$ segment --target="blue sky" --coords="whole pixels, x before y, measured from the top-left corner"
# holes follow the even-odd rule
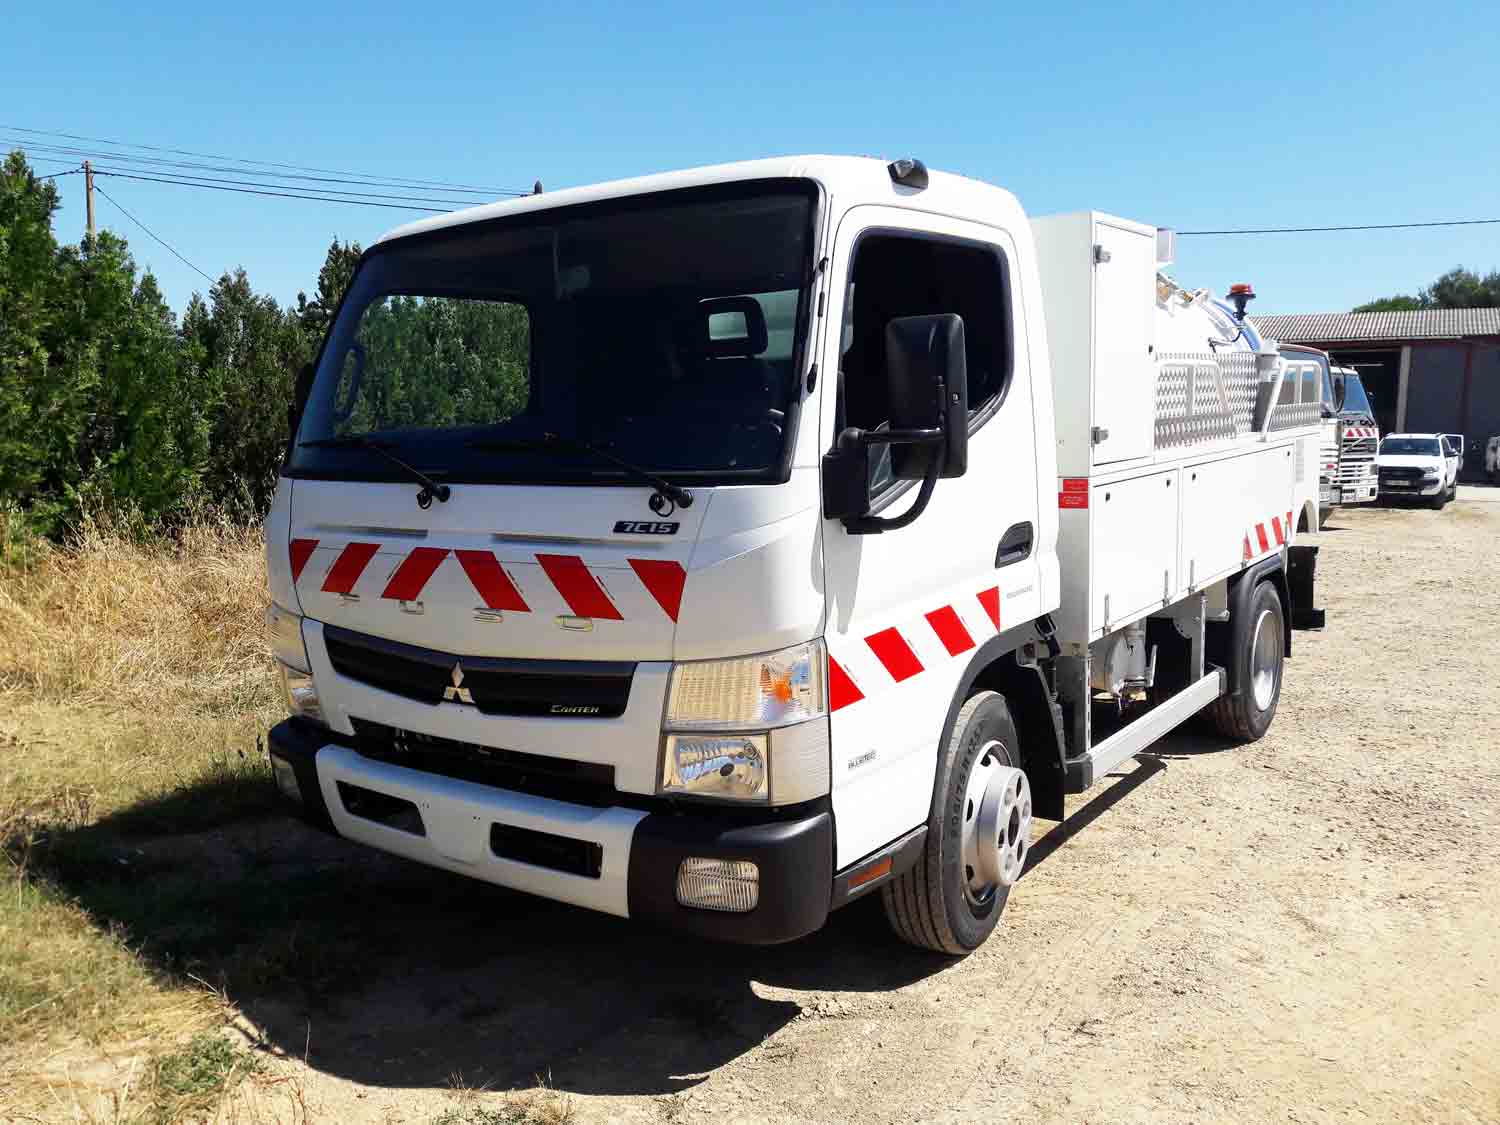
[[[1495,114],[1500,32],[1485,4],[1304,4],[921,5],[702,4],[428,5],[372,0],[346,11],[333,4],[89,4],[61,5],[23,5],[10,12],[0,47],[0,139],[19,126],[388,176],[523,187],[540,177],[549,188],[724,160],[800,152],[908,155],[1010,188],[1032,214],[1092,207],[1181,230],[1500,217],[1500,124]],[[1336,310],[1390,292],[1415,290],[1452,265],[1500,268],[1500,226],[1440,230],[1180,239],[1176,277],[1191,286],[1254,282],[1257,313]],[[243,265],[255,287],[290,303],[314,278],[332,236],[368,241],[416,214],[215,192],[124,180],[100,180],[106,191],[209,274]],[[99,221],[124,234],[177,308],[207,284],[100,199]],[[84,223],[81,176],[63,177],[59,236],[76,241]],[[36,167],[50,171],[74,160],[36,154]]]

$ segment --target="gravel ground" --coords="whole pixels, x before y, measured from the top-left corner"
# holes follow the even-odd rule
[[[445,946],[439,916],[425,967],[379,979],[331,1014],[265,1005],[248,1013],[291,1058],[277,1065],[288,1085],[246,1092],[269,1116],[289,1088],[312,1119],[429,1121],[450,1106],[467,1121],[501,1120],[499,1093],[454,1103],[448,1076],[496,1090],[530,1085],[537,1074],[569,1096],[577,1121],[1142,1121],[1500,1121],[1500,849],[1500,589],[1494,578],[1500,531],[1500,489],[1465,489],[1447,510],[1340,510],[1320,539],[1319,577],[1328,630],[1296,635],[1275,726],[1260,744],[1232,750],[1205,736],[1177,734],[1070,805],[1066,823],[1039,825],[1035,859],[989,945],[961,963],[929,958],[894,944],[870,909],[843,911],[823,933],[782,949],[745,950],[663,935],[517,896],[506,898],[493,950]]]

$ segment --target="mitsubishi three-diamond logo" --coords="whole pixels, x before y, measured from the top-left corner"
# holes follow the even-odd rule
[[[471,705],[475,702],[469,689],[463,686],[464,674],[461,661],[454,663],[451,673],[451,686],[444,689],[443,699]]]

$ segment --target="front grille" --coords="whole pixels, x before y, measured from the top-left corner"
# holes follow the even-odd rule
[[[1421,479],[1425,471],[1418,467],[1389,467],[1379,469],[1379,477],[1381,481],[1394,480],[1401,480],[1405,481]]]
[[[618,802],[613,765],[583,762],[497,748],[410,731],[359,718],[351,718],[355,733],[355,748],[362,756],[425,772],[509,790],[594,807],[610,807]]]
[[[461,686],[478,710],[486,714],[580,718],[611,718],[625,713],[635,668],[634,662],[464,657],[363,634],[326,624],[322,630],[330,661],[340,675],[407,698],[430,704],[441,704],[448,689],[455,687],[456,667],[461,665]]]

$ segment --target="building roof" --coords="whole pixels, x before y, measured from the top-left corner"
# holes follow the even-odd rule
[[[1500,307],[1385,312],[1300,314],[1251,317],[1260,333],[1281,342],[1310,344],[1361,341],[1394,341],[1432,339],[1453,339],[1475,336],[1500,336]]]

